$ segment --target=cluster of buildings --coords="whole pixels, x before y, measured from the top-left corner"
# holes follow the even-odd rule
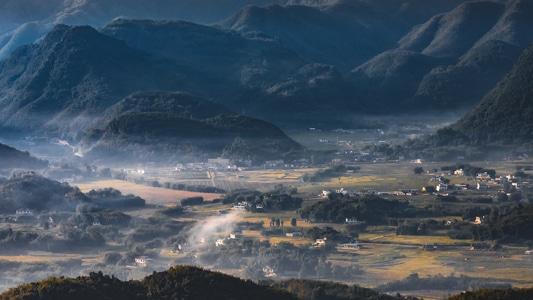
[[[482,172],[477,174],[475,178],[473,178],[476,182],[475,189],[480,190],[484,190],[488,189],[490,184],[504,184],[508,183],[517,190],[521,189],[524,183],[521,178],[513,175],[500,176],[497,178],[492,178],[491,175],[486,172]],[[466,190],[470,188],[470,185],[464,184],[454,184],[453,186],[442,182],[442,176],[435,176],[430,179],[430,182],[439,182],[435,187],[436,191],[440,192],[452,190],[457,191]],[[453,175],[458,176],[465,176],[463,169],[458,169],[453,172]]]
[[[379,192],[375,190],[369,189],[371,190],[361,190],[357,192],[350,191],[343,189],[345,188],[341,188],[333,191],[329,190],[322,190],[321,194],[318,195],[324,198],[328,198],[332,193],[347,195],[351,197],[361,196],[370,195],[387,195],[390,193],[388,192]]]
[[[310,160],[306,158],[302,158],[294,161],[288,162],[282,159],[270,160],[264,162],[260,165],[254,167],[251,160],[247,160],[242,162],[241,166],[232,163],[230,159],[220,158],[216,158],[214,159],[208,159],[207,162],[184,163],[179,163],[174,166],[174,170],[180,172],[189,172],[212,171],[240,171],[258,169],[256,170],[265,169],[285,169],[304,168],[308,168],[310,164]]]

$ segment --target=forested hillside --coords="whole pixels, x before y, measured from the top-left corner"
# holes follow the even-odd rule
[[[158,299],[229,299],[242,300],[256,299],[260,300],[275,299],[300,299],[304,300],[319,299],[329,299],[334,300],[353,299],[368,300],[417,299],[412,297],[382,295],[369,289],[328,282],[322,282],[307,280],[294,280],[283,282],[271,282],[255,283],[251,281],[245,281],[231,276],[194,267],[184,266],[175,266],[163,272],[155,272],[141,280],[121,281],[116,278],[105,275],[100,272],[76,278],[50,278],[39,282],[24,284],[9,290],[0,295],[0,299],[8,299],[15,300],[20,299],[29,300],[40,299],[44,300],[51,299],[57,300],[66,299],[111,299],[115,300],[126,299],[136,299],[141,300]]]
[[[0,169],[22,168],[35,169],[40,169],[48,167],[48,162],[31,156],[30,153],[20,151],[14,148],[1,143],[0,144]]]
[[[468,114],[454,124],[437,130],[435,134],[420,139],[408,141],[407,145],[409,149],[415,149],[427,155],[433,155],[433,159],[455,157],[459,156],[476,159],[482,159],[500,151],[527,151],[533,137],[533,86],[531,78],[533,77],[533,47],[529,47],[523,53],[511,72],[474,107]]]

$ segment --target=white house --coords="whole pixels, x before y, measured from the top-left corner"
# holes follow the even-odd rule
[[[315,247],[321,247],[326,245],[326,241],[327,239],[326,237],[322,239],[316,239],[315,243],[312,245]]]
[[[448,184],[440,183],[440,184],[436,186],[436,191],[440,191],[439,192],[443,191],[447,191],[448,189]]]
[[[274,268],[270,267],[271,266],[266,266],[264,267],[263,268],[263,273],[264,277],[269,278],[277,277],[277,273],[276,275]]]
[[[477,185],[477,189],[480,190],[486,190],[488,188],[487,184],[478,182]]]
[[[454,190],[459,190],[457,191],[463,190],[467,190],[467,188],[466,184],[455,184],[454,186]]]
[[[135,257],[135,262],[137,266],[145,267],[149,264],[153,262],[153,259],[150,258],[146,256]]]
[[[487,216],[483,216],[481,217],[477,216],[474,222],[474,224],[480,225],[481,224],[485,224],[489,221],[488,220]]]
[[[486,172],[482,172],[484,173],[478,173],[476,177],[477,180],[485,181],[489,181],[491,180],[491,176]]]
[[[216,248],[217,247],[226,245],[225,244],[225,239],[217,239],[215,243]]]
[[[360,249],[360,246],[358,242],[357,241],[353,242],[347,243],[340,245],[340,248],[345,249],[352,249],[356,250]]]
[[[288,237],[300,238],[304,236],[303,235],[301,232],[290,232],[292,233],[287,232],[286,235]]]
[[[16,215],[31,215],[34,213],[29,209],[17,209],[16,211]]]
[[[236,204],[234,204],[232,208],[238,210],[246,210],[246,206],[249,204],[246,202],[240,202]]]
[[[243,236],[242,233],[238,232],[232,232],[231,234],[230,232],[229,238],[232,239],[239,239]]]
[[[352,225],[363,224],[367,222],[365,221],[359,221],[354,217],[350,218],[346,218],[345,221],[347,224]]]

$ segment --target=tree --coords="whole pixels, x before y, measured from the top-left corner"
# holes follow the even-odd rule
[[[104,257],[104,263],[110,265],[114,265],[118,263],[122,258],[122,256],[120,253],[114,252],[110,252],[112,253],[106,253]]]
[[[505,192],[502,192],[497,194],[497,202],[506,202],[510,199],[509,198]]]
[[[416,174],[416,175],[424,173],[424,169],[421,167],[415,167],[414,170],[414,174]]]
[[[296,227],[297,225],[297,219],[296,218],[292,218],[291,221],[291,225],[292,227]]]
[[[520,192],[513,192],[511,195],[509,200],[512,201],[516,202],[520,201],[522,197],[522,193]]]

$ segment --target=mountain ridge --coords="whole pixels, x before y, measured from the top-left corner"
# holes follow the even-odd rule
[[[459,156],[469,159],[484,159],[506,155],[510,152],[527,152],[533,138],[533,86],[531,78],[533,78],[533,44],[521,54],[518,61],[510,72],[472,109],[463,117],[455,123],[440,129],[434,134],[415,140],[411,140],[406,143],[407,148],[414,149],[422,153],[438,153],[439,159],[450,159]]]
[[[398,46],[386,52],[391,56],[402,55],[402,49],[425,55],[432,62],[422,75],[408,85],[394,86],[394,78],[403,74],[394,72],[383,75],[379,73],[369,77],[361,73],[372,61],[355,69],[346,77],[355,85],[366,88],[365,98],[373,97],[382,106],[391,103],[390,98],[396,98],[394,109],[404,110],[416,107],[425,110],[435,112],[439,111],[468,110],[476,103],[500,80],[509,72],[521,53],[533,40],[533,34],[524,28],[533,26],[533,10],[530,4],[521,0],[513,0],[505,3],[496,1],[474,1],[461,4],[451,11],[437,15],[421,25],[413,27],[411,31],[398,41]],[[366,87],[367,81],[376,82],[392,82],[375,89]],[[405,63],[404,68],[420,70],[416,61]],[[514,34],[501,34],[506,28]],[[376,60],[379,56],[372,59]]]
[[[57,24],[78,25],[89,25],[95,27],[100,27],[119,17],[125,18],[148,19],[160,20],[165,19],[178,19],[205,24],[216,22],[230,15],[236,10],[250,4],[263,5],[270,3],[284,3],[284,0],[229,0],[225,1],[199,0],[162,0],[155,3],[138,0],[114,0],[110,1],[94,0],[70,1],[53,0],[45,2],[33,0],[23,0],[19,1],[5,0],[0,3],[0,59],[5,57],[19,46],[35,41],[42,37]],[[32,32],[25,32],[24,28],[31,24],[36,30]]]
[[[418,10],[407,8],[394,14],[389,0],[379,0],[390,5],[378,10],[375,5],[363,2],[333,1],[312,6],[290,5],[248,6],[223,23],[210,26],[175,20],[158,21],[117,19],[98,30],[88,26],[57,25],[41,42],[21,47],[0,64],[0,120],[3,131],[43,132],[78,143],[87,130],[101,130],[122,112],[118,109],[114,115],[109,109],[133,93],[147,91],[167,91],[185,93],[255,118],[261,118],[285,128],[334,127],[358,126],[356,115],[372,114],[383,115],[398,113],[421,114],[438,114],[469,109],[509,71],[528,41],[533,42],[533,34],[526,29],[533,27],[533,6],[525,0],[460,2],[457,7],[433,17],[421,26],[409,27],[410,22],[396,19],[378,25],[380,16],[419,14]],[[358,41],[368,41],[371,36],[396,26],[400,27],[379,40],[384,45],[397,40],[396,48],[370,47],[368,59],[346,48],[361,64],[352,70],[354,62],[344,61],[341,55],[337,59],[345,62],[340,67],[309,58],[313,48],[326,57],[339,45],[329,45],[328,39],[344,41],[343,36],[357,35]],[[283,35],[278,35],[289,23],[292,27]],[[414,0],[402,0],[408,7]],[[173,111],[184,118],[184,111]],[[500,39],[507,31],[509,37]]]

